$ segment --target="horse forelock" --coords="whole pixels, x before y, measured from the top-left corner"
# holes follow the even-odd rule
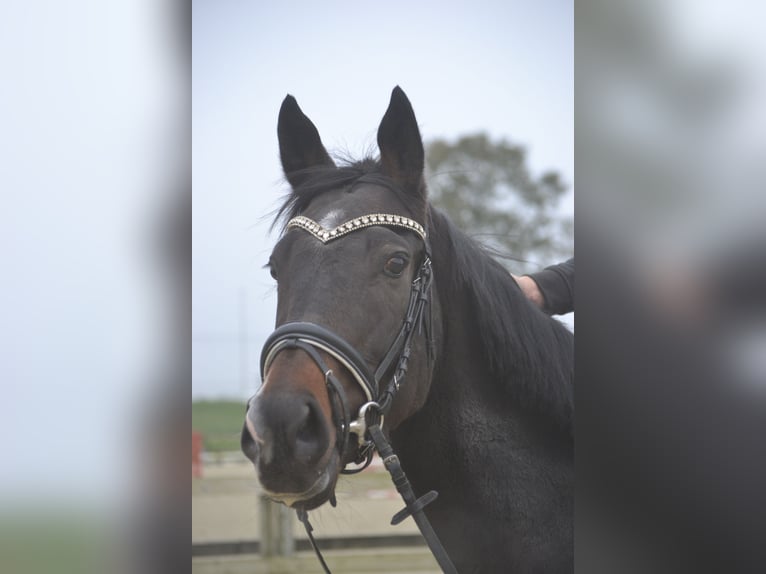
[[[378,159],[368,157],[357,161],[346,159],[337,167],[318,166],[302,170],[301,175],[304,182],[300,185],[291,189],[286,195],[283,204],[278,209],[271,228],[281,225],[282,233],[287,221],[303,213],[314,199],[326,193],[337,190],[345,190],[351,193],[360,184],[371,184],[386,188],[401,204],[408,215],[425,226],[426,203],[425,199],[426,193],[424,188],[415,194],[407,192],[392,179],[385,174]]]

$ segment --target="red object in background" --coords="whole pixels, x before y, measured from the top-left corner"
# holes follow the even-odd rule
[[[192,431],[192,477],[198,478],[202,477],[202,466],[201,455],[203,448],[203,437],[201,433],[196,431]]]

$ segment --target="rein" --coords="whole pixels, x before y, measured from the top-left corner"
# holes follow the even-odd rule
[[[406,377],[415,332],[424,333],[429,361],[434,360],[431,300],[432,269],[430,248],[424,228],[413,220],[402,216],[376,213],[356,218],[333,229],[326,229],[307,217],[299,216],[290,220],[285,228],[298,228],[308,232],[324,244],[359,229],[377,225],[405,228],[414,232],[423,240],[425,247],[424,259],[411,285],[410,298],[401,328],[375,371],[371,372],[366,362],[355,348],[335,333],[317,324],[305,322],[292,322],[281,325],[266,339],[261,356],[261,376],[262,380],[279,352],[286,349],[302,349],[315,362],[324,375],[332,407],[333,421],[338,431],[337,447],[342,458],[352,434],[357,436],[357,444],[354,462],[364,466],[351,470],[342,469],[340,473],[351,474],[363,471],[371,462],[376,449],[406,505],[392,519],[390,524],[397,525],[409,516],[413,517],[434,556],[444,572],[453,573],[457,572],[422,509],[437,498],[437,492],[433,490],[417,498],[388,440],[382,430],[385,415],[390,409],[396,394]],[[326,364],[319,351],[325,352],[334,358],[349,372],[365,394],[366,401],[360,408],[354,420],[350,420],[348,404],[341,384]],[[297,509],[298,518],[303,523],[310,541],[325,572],[330,572],[312,534],[313,530],[306,509]]]

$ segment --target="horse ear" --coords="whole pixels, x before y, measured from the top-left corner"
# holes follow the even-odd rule
[[[307,176],[306,169],[320,166],[335,167],[334,163],[327,152],[322,143],[317,129],[311,121],[302,111],[292,95],[287,95],[283,101],[280,109],[278,121],[278,134],[281,162],[286,178],[294,188],[304,182]]]
[[[381,162],[386,173],[406,190],[411,193],[422,193],[423,186],[424,156],[424,149],[416,118],[410,102],[402,89],[397,85],[392,92],[391,99],[387,110],[380,124],[377,136],[378,144],[381,154]]]

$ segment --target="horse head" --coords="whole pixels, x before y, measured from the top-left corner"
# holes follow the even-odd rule
[[[396,87],[377,132],[380,160],[369,160],[337,167],[323,146],[318,131],[291,95],[284,98],[279,115],[278,132],[281,163],[292,192],[280,213],[288,222],[270,257],[269,268],[278,285],[277,329],[266,343],[261,360],[262,386],[249,402],[242,437],[242,450],[254,462],[261,485],[273,499],[306,511],[333,499],[338,475],[349,463],[361,461],[366,415],[384,416],[384,429],[391,430],[418,410],[426,400],[432,375],[432,342],[439,335],[430,329],[432,307],[428,250],[428,214],[424,176],[424,148],[414,113],[404,91]],[[408,375],[406,384],[400,384],[403,371]]]

